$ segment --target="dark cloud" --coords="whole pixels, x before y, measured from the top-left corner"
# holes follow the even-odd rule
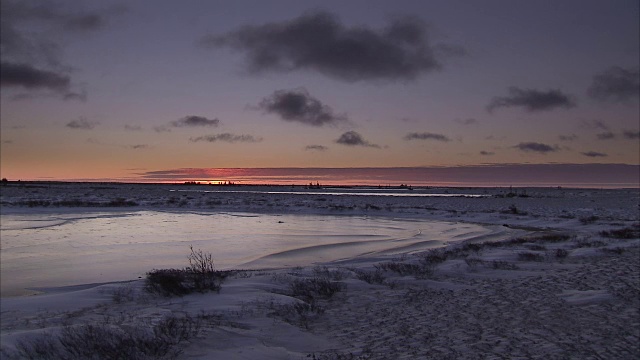
[[[571,108],[576,106],[574,100],[568,95],[563,93],[559,90],[553,90],[541,91],[533,89],[522,89],[515,87],[509,87],[509,96],[499,97],[494,97],[486,109],[491,112],[498,108],[505,107],[521,107],[529,112],[533,112],[551,110],[555,108]]]
[[[594,76],[592,83],[587,92],[590,97],[600,101],[623,102],[634,99],[637,99],[640,94],[640,72],[638,68],[632,69],[626,69],[616,66],[614,66]]]
[[[558,136],[559,140],[564,141],[573,141],[579,138],[578,137],[578,136],[574,134],[569,134],[571,135],[560,135]]]
[[[349,131],[342,134],[335,142],[339,144],[350,146],[361,146],[379,148],[381,147],[379,145],[373,144],[367,141],[358,133],[354,131]]]
[[[597,139],[600,140],[608,140],[615,139],[616,135],[612,132],[604,132],[596,135]]]
[[[70,79],[68,76],[45,70],[38,69],[29,64],[6,62],[3,61],[0,65],[0,85],[3,87],[22,87],[27,89],[44,88],[60,91],[64,91],[70,87]]]
[[[251,135],[239,135],[228,133],[219,133],[221,134],[207,135],[201,136],[193,138],[190,138],[190,141],[195,142],[199,142],[203,141],[208,142],[227,142],[231,143],[240,142],[244,142],[253,143],[262,141],[262,137],[255,137]]]
[[[625,130],[623,133],[623,137],[627,139],[640,139],[640,131],[635,131]]]
[[[143,144],[139,144],[135,145],[131,145],[130,148],[136,150],[148,149],[149,147],[149,145]]]
[[[588,151],[590,152],[582,152],[581,154],[588,157],[605,157],[609,156],[607,154],[593,151]]]
[[[61,32],[82,33],[99,29],[104,26],[110,16],[122,12],[124,8],[112,8],[99,11],[87,12],[79,10],[77,4],[68,7],[63,3],[39,1],[25,1],[3,0],[0,4],[0,54],[2,62],[2,87],[21,87],[30,93],[14,96],[14,98],[25,99],[36,97],[34,93],[40,93],[44,90],[51,92],[65,100],[86,100],[86,94],[82,91],[72,91],[69,73],[73,66],[65,65],[62,59],[62,45],[55,40]]]
[[[314,126],[319,126],[336,124],[347,120],[346,115],[335,114],[331,108],[310,95],[306,89],[300,88],[301,89],[275,91],[272,95],[263,99],[258,107],[266,112],[279,115],[283,120],[301,123]]]
[[[125,124],[124,126],[125,130],[130,131],[141,131],[142,129],[142,127],[137,125],[133,125]]]
[[[484,151],[480,151],[480,155],[486,156],[490,156],[495,154],[494,152]]]
[[[94,128],[98,123],[96,122],[91,122],[86,119],[86,118],[82,117],[76,120],[72,120],[64,126],[74,129],[76,129],[89,130]]]
[[[415,132],[411,132],[413,133],[409,133],[402,138],[405,140],[434,140],[438,141],[447,142],[452,141],[446,136],[441,134],[437,134],[426,132],[419,133]]]
[[[325,151],[328,150],[328,147],[321,145],[309,145],[305,147],[305,150],[321,151]]]
[[[514,148],[516,148],[523,151],[530,152],[536,152],[545,154],[546,153],[550,152],[554,152],[558,150],[558,148],[554,146],[551,146],[546,144],[533,142],[525,142],[514,146]]]
[[[254,26],[250,25],[222,35],[210,35],[202,38],[202,44],[209,47],[229,47],[245,53],[248,70],[254,74],[269,71],[289,72],[296,70],[313,70],[337,79],[351,82],[365,80],[413,80],[421,74],[440,69],[442,57],[459,55],[465,51],[457,47],[445,45],[432,46],[428,39],[427,26],[419,19],[411,17],[395,18],[386,29],[376,30],[364,26],[350,27],[346,26],[333,14],[326,12],[306,13],[292,20]]]
[[[200,116],[190,115],[191,116],[186,116],[180,119],[171,122],[171,126],[176,127],[201,127],[206,126],[217,127],[221,121],[218,119],[209,119],[205,117]]]

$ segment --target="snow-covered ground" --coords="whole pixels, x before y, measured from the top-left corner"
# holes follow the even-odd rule
[[[43,295],[2,299],[1,338],[4,357],[55,353],[68,344],[87,343],[87,333],[106,342],[117,342],[117,334],[152,334],[172,347],[164,356],[191,359],[423,359],[531,358],[628,359],[640,357],[640,201],[638,189],[608,190],[540,188],[522,189],[403,189],[395,196],[362,195],[391,191],[379,190],[226,187],[171,185],[148,185],[12,183],[1,187],[0,200],[2,216],[21,214],[44,216],[93,211],[166,211],[275,214],[345,215],[435,221],[486,228],[489,236],[464,238],[440,249],[355,257],[308,266],[234,272],[222,285],[220,293],[197,293],[179,297],[166,297],[144,291],[144,280],[51,289]],[[166,334],[179,328],[190,336],[177,337]],[[444,196],[423,196],[428,195],[484,195],[480,197]],[[134,351],[119,343],[121,351]],[[166,321],[182,324],[170,328]],[[99,350],[109,355],[108,346]]]

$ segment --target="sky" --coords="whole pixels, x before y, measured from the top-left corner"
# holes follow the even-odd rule
[[[595,183],[637,184],[640,159],[640,38],[640,12],[638,0],[529,0],[301,1],[294,0],[232,1],[13,1],[1,0],[0,176],[13,180],[147,181],[218,180],[287,182],[330,181],[347,182],[470,182],[481,177],[483,184],[515,181],[525,176],[528,183],[572,181],[593,177]],[[573,178],[545,177],[562,169]]]

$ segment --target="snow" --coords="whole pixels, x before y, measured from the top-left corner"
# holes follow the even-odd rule
[[[360,235],[368,235],[366,222],[387,230],[385,240],[398,243],[388,251],[381,247],[313,261],[306,257],[318,248],[288,250],[305,252],[303,261],[284,268],[276,260],[287,253],[270,248],[250,270],[237,272],[224,282],[220,293],[196,293],[179,297],[166,297],[146,292],[143,279],[50,288],[35,296],[5,297],[1,298],[1,347],[7,357],[21,342],[44,333],[58,334],[66,328],[88,324],[104,324],[121,329],[149,328],[168,316],[199,316],[203,326],[196,335],[177,345],[179,359],[316,359],[351,358],[373,359],[580,358],[638,358],[640,337],[640,195],[637,189],[612,190],[539,188],[517,189],[519,196],[507,197],[508,189],[414,189],[414,194],[485,195],[481,197],[439,196],[352,195],[341,189],[339,194],[301,189],[240,188],[244,192],[216,192],[217,187],[115,184],[36,184],[2,185],[0,198],[3,235],[24,227],[46,229],[80,218],[110,219],[116,227],[122,219],[112,215],[148,212],[154,214],[253,214],[276,226],[274,219],[287,219],[278,225],[290,225],[294,217],[304,213],[316,219],[327,219],[336,238],[327,243],[333,251],[350,226],[340,225],[341,218],[364,219]],[[425,264],[429,248],[397,242],[412,224],[433,223],[444,222],[438,243],[447,258],[422,268],[420,273],[399,274],[382,264]],[[314,303],[322,311],[297,313],[294,307],[310,301],[292,293],[292,282],[321,277],[343,285],[342,291]],[[607,238],[601,231],[632,228],[629,238]],[[104,206],[120,198],[137,204],[130,207]],[[194,229],[179,227],[174,232],[186,234],[184,241],[193,241]],[[84,201],[85,207],[70,207],[71,201]],[[365,276],[378,273],[378,280],[367,282]],[[432,232],[416,243],[437,237]],[[16,224],[17,217],[31,221]],[[510,241],[525,236],[528,241]],[[155,223],[144,220],[151,229]],[[316,234],[319,238],[333,232]]]

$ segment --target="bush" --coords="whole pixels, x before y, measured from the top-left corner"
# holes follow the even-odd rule
[[[518,254],[518,260],[521,261],[543,261],[545,257],[541,254],[532,252],[521,252],[519,253]]]
[[[211,253],[205,253],[201,250],[195,251],[191,245],[190,247],[191,253],[188,258],[189,262],[189,266],[186,270],[191,276],[193,282],[193,286],[196,291],[205,292],[211,290],[219,292],[223,281],[226,276],[226,273],[215,271]]]
[[[297,279],[292,282],[290,286],[290,292],[292,296],[307,302],[313,302],[319,299],[329,299],[344,288],[344,284],[337,282],[333,282],[326,278],[322,278],[314,277],[315,278],[303,279]]]
[[[192,292],[186,285],[187,273],[185,270],[179,269],[159,269],[157,270],[153,270],[147,273],[146,278],[146,285],[145,289],[149,292],[159,293],[165,296],[173,296],[171,295],[182,296]]]
[[[277,317],[282,319],[289,324],[297,325],[306,329],[309,329],[309,325],[311,321],[324,313],[324,308],[315,302],[308,303],[302,302],[296,302],[291,304],[282,304],[272,303],[270,307],[271,311],[268,315]]]
[[[579,220],[583,225],[586,225],[594,223],[599,220],[599,217],[594,215],[590,215],[592,216],[588,216],[580,217]]]
[[[167,269],[153,270],[147,273],[146,291],[158,293],[167,296],[182,296],[196,291],[201,292],[214,291],[219,292],[222,284],[229,272],[219,271],[215,271],[212,255],[201,250],[195,250],[190,246],[191,253],[188,257],[189,265],[186,269]]]
[[[326,266],[318,266],[313,269],[314,276],[326,278],[337,281],[341,281],[347,277],[347,272],[341,269],[331,270]]]
[[[385,277],[382,272],[382,271],[379,267],[374,271],[368,271],[357,269],[354,270],[356,274],[357,279],[364,281],[370,284],[384,284]]]
[[[640,227],[628,227],[624,228],[607,231],[601,231],[599,234],[603,237],[621,239],[632,239],[640,237]]]
[[[485,263],[485,261],[481,259],[469,257],[464,259],[466,263],[470,270],[475,271],[479,265],[484,265]]]
[[[517,270],[518,266],[512,263],[506,262],[508,261],[497,260],[493,260],[491,264],[492,268],[498,270],[496,269],[507,270]]]
[[[560,248],[558,249],[557,249],[555,254],[556,258],[561,259],[563,259],[567,257],[569,253],[568,252],[567,250]]]
[[[49,333],[44,333],[32,338],[16,341],[16,351],[4,351],[2,355],[10,359],[125,359],[175,359],[181,352],[180,344],[198,335],[201,330],[201,319],[188,316],[178,317],[172,315],[160,320],[150,329],[141,326],[135,327],[125,327],[107,324],[88,324],[63,327],[59,334],[55,336]]]

